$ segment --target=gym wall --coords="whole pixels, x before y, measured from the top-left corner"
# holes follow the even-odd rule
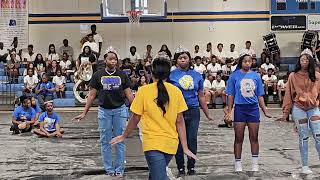
[[[127,23],[102,23],[100,16],[100,6],[101,0],[29,0],[30,13],[29,22],[29,43],[34,44],[36,52],[47,53],[49,43],[54,43],[57,48],[62,45],[62,40],[65,38],[69,39],[69,43],[78,55],[80,48],[79,42],[84,34],[80,34],[80,24],[97,24],[97,30],[102,36],[104,40],[103,47],[103,51],[110,45],[114,46],[120,54],[121,57],[126,57],[129,51],[130,45],[135,45],[140,54],[145,53],[145,46],[150,43],[153,47],[153,51],[157,52],[162,44],[166,44],[173,53],[178,45],[182,45],[192,51],[195,44],[200,45],[200,48],[203,52],[207,43],[212,41],[214,49],[218,43],[224,43],[224,50],[228,50],[231,43],[236,44],[236,48],[239,52],[244,46],[246,40],[251,40],[253,48],[259,57],[264,47],[262,36],[270,33],[269,11],[270,7],[270,0],[228,0],[225,2],[222,0],[202,0],[198,1],[190,0],[168,0],[168,16],[165,22],[158,21],[145,23],[141,23],[138,28]],[[278,43],[281,50],[281,56],[286,57],[297,57],[298,55],[303,32],[294,33],[282,32],[276,33]],[[172,20],[176,18],[182,18],[182,20]],[[178,14],[172,14],[169,12],[178,12]],[[57,22],[58,17],[61,21]]]

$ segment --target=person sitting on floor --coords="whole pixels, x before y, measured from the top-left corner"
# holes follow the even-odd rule
[[[53,110],[53,105],[52,101],[47,101],[49,102],[45,102],[45,105],[46,111],[41,114],[39,118],[40,128],[33,131],[36,134],[41,137],[49,137],[47,138],[54,137],[62,137],[62,135],[64,132],[65,131],[61,128],[60,127],[59,122],[60,124],[60,118],[57,113],[56,114]]]
[[[21,96],[19,101],[23,103],[20,106],[16,107],[13,113],[12,118],[12,124],[13,124],[9,130],[14,132],[11,134],[18,134],[27,132],[31,132],[33,125],[35,122],[36,113],[34,109],[31,106],[31,101],[28,97],[24,96]]]
[[[31,106],[35,111],[36,114],[35,119],[34,127],[39,125],[39,117],[42,111],[39,104],[38,100],[34,97],[29,98],[31,99]]]

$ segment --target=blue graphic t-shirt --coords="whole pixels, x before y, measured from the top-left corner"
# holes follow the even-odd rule
[[[56,124],[60,122],[60,119],[58,115],[54,112],[50,115],[46,112],[43,112],[39,117],[39,122],[44,122],[44,124],[43,128],[47,131],[51,132],[56,130]]]
[[[17,119],[17,121],[22,121],[23,117],[26,117],[27,121],[31,121],[34,117],[35,119],[36,114],[35,110],[31,107],[27,108],[29,109],[25,109],[21,106],[17,106],[19,107],[16,107],[13,113],[13,117]]]
[[[258,97],[264,95],[264,90],[261,78],[256,72],[250,71],[247,73],[242,72],[241,70],[237,70],[231,74],[227,83],[226,94],[234,96],[234,103],[237,104],[258,104]]]
[[[45,90],[45,91],[41,91],[39,94],[46,96],[53,96],[53,92],[50,92],[46,90],[51,89],[55,88],[54,87],[53,83],[49,81],[50,82],[44,83],[39,84],[37,88],[38,88],[38,90],[42,88],[46,89]]]
[[[179,68],[172,71],[169,78],[171,83],[177,87],[182,91],[184,98],[189,108],[195,108],[199,107],[198,91],[201,90],[202,92],[203,88],[203,82],[204,82],[201,74],[193,70],[184,71]]]

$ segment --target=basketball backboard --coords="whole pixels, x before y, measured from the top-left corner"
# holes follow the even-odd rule
[[[133,10],[141,11],[143,12],[141,18],[148,17],[166,17],[167,13],[167,0],[102,0],[102,11],[103,19],[126,18],[128,17],[126,12]]]

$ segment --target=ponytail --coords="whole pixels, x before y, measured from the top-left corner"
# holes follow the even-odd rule
[[[169,102],[169,95],[165,86],[163,82],[163,80],[159,79],[157,83],[158,93],[157,102],[157,106],[160,107],[163,112],[163,114],[167,114],[166,113],[165,105]]]
[[[166,114],[166,110],[165,105],[167,105],[169,102],[169,95],[167,90],[164,84],[164,79],[165,81],[168,77],[169,79],[171,65],[168,59],[160,57],[161,58],[157,58],[153,61],[152,68],[152,73],[154,78],[158,80],[157,83],[158,95],[156,99],[155,98],[158,107],[163,111],[163,115]]]

